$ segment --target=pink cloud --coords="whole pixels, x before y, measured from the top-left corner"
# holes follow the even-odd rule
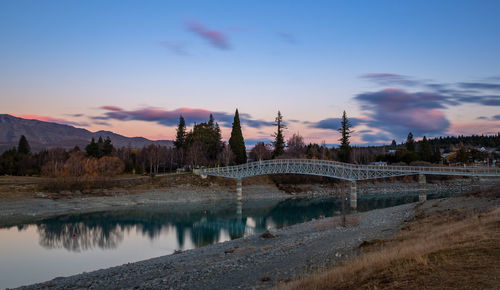
[[[370,120],[364,121],[368,127],[377,128],[389,134],[399,138],[405,136],[410,132],[419,137],[424,135],[431,136],[443,135],[448,130],[450,123],[443,111],[450,102],[445,96],[436,93],[420,92],[414,93],[399,89],[389,88],[380,91],[363,93],[356,96],[355,99],[361,104],[361,108],[365,111]]]
[[[455,135],[469,135],[476,134],[474,135],[483,134],[495,134],[499,132],[500,125],[500,121],[482,121],[484,122],[478,121],[480,122],[453,122],[450,127],[449,133]]]
[[[178,124],[179,116],[182,115],[186,121],[187,124],[206,122],[208,119],[210,114],[212,114],[218,123],[223,126],[230,126],[234,117],[233,113],[219,112],[215,112],[204,109],[188,108],[180,108],[173,110],[165,110],[160,108],[148,107],[135,110],[125,110],[116,106],[104,106],[100,108],[109,112],[104,112],[104,116],[97,116],[92,118],[99,121],[114,119],[115,120],[126,121],[135,120],[153,122],[167,126],[174,126]],[[264,126],[272,126],[274,123],[265,121],[252,119],[250,115],[242,113],[240,113],[240,120],[247,126],[257,128]]]
[[[100,108],[111,111],[121,111],[123,110],[119,107],[115,106],[104,106]]]
[[[220,49],[228,49],[229,47],[228,39],[227,39],[226,35],[219,31],[209,29],[197,22],[191,22],[187,24],[187,26],[188,30],[205,39],[211,43],[214,46]]]
[[[37,120],[47,122],[49,122],[61,124],[75,126],[88,126],[88,124],[75,122],[61,118],[56,118],[48,116],[32,115],[22,115],[18,116],[15,117],[17,117],[27,119]]]

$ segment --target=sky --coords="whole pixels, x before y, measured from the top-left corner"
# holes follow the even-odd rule
[[[183,115],[189,125],[207,121],[211,112],[222,129],[223,139],[229,139],[235,109],[239,111],[247,146],[259,141],[271,142],[274,129],[274,120],[279,109],[287,126],[285,138],[299,133],[308,142],[338,144],[340,117],[345,109],[354,131],[351,142],[358,145],[387,144],[394,140],[402,143],[410,131],[416,138],[452,135],[497,134],[500,130],[500,1],[462,1],[458,0],[424,1],[355,1],[263,1],[127,1],[54,1],[0,0],[0,113],[71,125],[93,131],[108,130],[127,136],[142,136],[152,139],[174,139],[179,116]]]

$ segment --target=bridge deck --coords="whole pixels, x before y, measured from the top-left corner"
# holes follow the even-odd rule
[[[269,174],[299,174],[314,175],[330,177],[353,181],[360,180],[383,178],[395,176],[413,175],[417,174],[438,175],[473,176],[490,177],[500,177],[500,168],[484,167],[458,167],[436,166],[387,166],[365,165],[358,165],[325,160],[301,159],[273,159],[275,160],[258,161],[234,166],[196,169],[194,173],[204,176],[208,175],[225,177],[238,179],[253,176]]]

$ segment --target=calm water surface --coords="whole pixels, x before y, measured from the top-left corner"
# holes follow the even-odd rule
[[[34,223],[18,225],[7,228],[0,228],[0,288],[14,287],[79,273],[170,254],[177,250],[186,250],[262,232],[269,228],[277,228],[306,221],[324,216],[326,217],[340,214],[340,201],[334,197],[298,198],[281,201],[271,200],[247,201],[242,204],[230,201],[151,206],[143,206],[117,210],[76,215],[64,215],[39,221]],[[358,200],[358,211],[362,211],[393,206],[418,200],[418,192],[378,195],[361,195]],[[449,196],[448,192],[436,192],[428,194],[428,199]]]

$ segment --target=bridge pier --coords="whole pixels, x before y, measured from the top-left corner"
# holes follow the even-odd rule
[[[237,201],[237,205],[236,212],[237,220],[240,221],[242,220],[242,203],[241,201]]]
[[[242,180],[241,178],[237,178],[236,181],[236,189],[237,201],[240,202],[242,201]]]
[[[426,192],[426,178],[424,174],[419,174],[418,180],[419,184],[419,202],[423,202],[426,201],[427,197]]]
[[[356,210],[357,208],[357,184],[355,180],[354,180],[350,182],[350,207],[352,210]]]

